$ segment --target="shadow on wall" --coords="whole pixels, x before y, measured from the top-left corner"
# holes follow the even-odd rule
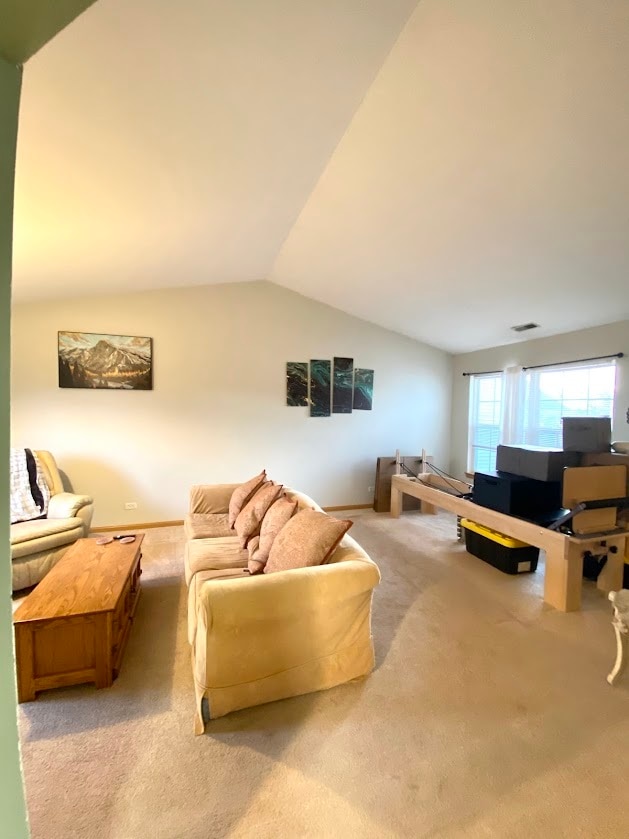
[[[96,459],[63,457],[64,469],[59,469],[65,491],[91,495],[94,499],[96,525],[106,526],[110,524],[119,524],[123,518],[124,508],[124,499],[137,499],[141,494],[138,483],[133,480],[132,473],[123,472],[108,465],[106,461]],[[99,499],[113,495],[120,499],[120,516],[118,521],[109,522],[102,519],[102,511],[99,516]],[[96,526],[93,521],[92,530]]]

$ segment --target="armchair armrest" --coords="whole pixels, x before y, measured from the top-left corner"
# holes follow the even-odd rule
[[[62,492],[51,496],[48,509],[48,518],[67,518],[76,517],[82,508],[93,503],[92,497],[85,495],[80,495],[67,492]]]
[[[190,513],[204,514],[227,513],[229,509],[229,502],[234,491],[241,483],[227,484],[199,485],[193,486],[190,491]]]
[[[81,519],[83,524],[83,536],[88,536],[94,509],[92,496],[82,495],[66,492],[61,492],[51,496],[49,503],[47,517],[53,519],[77,517]]]

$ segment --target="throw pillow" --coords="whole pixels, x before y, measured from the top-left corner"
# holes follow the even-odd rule
[[[236,519],[241,510],[266,479],[266,471],[264,470],[258,475],[242,484],[232,493],[229,504],[229,514],[228,521],[229,527],[233,529],[235,524]]]
[[[271,548],[269,557],[264,569],[264,573],[269,573],[303,567],[320,565],[329,558],[345,534],[354,523],[349,520],[338,520],[322,512],[311,510],[301,510],[287,522],[275,538]]]
[[[247,547],[249,557],[248,562],[248,570],[251,575],[262,573],[264,566],[260,563],[256,563],[254,558],[259,546],[260,536],[253,536],[249,541]]]
[[[236,519],[234,528],[240,539],[241,548],[245,548],[249,539],[259,533],[262,521],[266,512],[282,491],[282,486],[269,481],[262,485],[242,509]]]
[[[260,530],[260,536],[253,539],[248,543],[249,553],[248,567],[251,574],[261,573],[268,560],[271,548],[276,537],[297,510],[297,501],[280,496],[270,507],[263,518]]]

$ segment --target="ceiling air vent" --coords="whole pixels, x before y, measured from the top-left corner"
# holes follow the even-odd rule
[[[539,327],[539,324],[531,322],[513,326],[511,328],[513,331],[518,333],[534,329]]]

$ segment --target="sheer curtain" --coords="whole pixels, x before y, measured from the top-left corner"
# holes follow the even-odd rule
[[[503,372],[503,393],[500,436],[500,443],[510,445],[521,442],[523,433],[522,401],[524,390],[523,368],[519,365],[514,365],[506,368]]]
[[[562,418],[566,416],[577,417],[613,417],[616,373],[616,359],[602,359],[525,369],[519,365],[509,366],[502,372],[471,375],[470,382],[468,441],[468,470],[484,472],[495,470],[496,449],[499,443],[510,445],[526,444],[550,448],[562,448]]]

